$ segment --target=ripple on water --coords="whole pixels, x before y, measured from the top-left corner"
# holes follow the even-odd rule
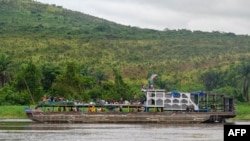
[[[35,141],[53,141],[57,140],[62,141],[81,141],[85,140],[92,141],[118,141],[150,141],[154,140],[161,141],[174,141],[178,140],[183,141],[223,141],[223,124],[191,124],[179,125],[145,124],[42,124],[31,122],[4,122],[0,121],[0,141],[4,140],[5,141]],[[245,124],[247,123],[240,122],[239,124]]]

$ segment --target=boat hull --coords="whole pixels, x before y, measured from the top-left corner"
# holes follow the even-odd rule
[[[170,123],[174,124],[193,123],[200,123],[213,122],[217,120],[223,119],[223,115],[214,114],[210,113],[185,112],[131,112],[125,113],[119,112],[112,112],[94,113],[72,112],[36,112],[28,111],[30,112],[26,112],[28,117],[32,120],[36,122],[45,123]],[[227,117],[228,119],[228,114],[222,113],[226,115],[227,115],[226,119]],[[233,113],[231,116],[233,117]]]

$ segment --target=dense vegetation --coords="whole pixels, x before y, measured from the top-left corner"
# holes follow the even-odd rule
[[[149,76],[155,72],[158,76],[154,83],[156,88],[163,88],[169,91],[173,90],[188,91],[204,90],[212,93],[224,93],[235,98],[239,102],[248,102],[249,98],[250,62],[249,64],[250,46],[250,37],[247,35],[237,35],[233,33],[191,31],[183,29],[159,31],[148,29],[142,29],[137,27],[125,26],[102,19],[81,13],[65,9],[59,6],[44,4],[30,0],[0,0],[0,96],[0,105],[18,104],[22,105],[35,103],[40,100],[43,95],[76,99],[87,101],[99,99],[114,100],[119,100],[121,97],[130,101],[134,94],[141,95],[140,88],[143,84],[147,85]]]

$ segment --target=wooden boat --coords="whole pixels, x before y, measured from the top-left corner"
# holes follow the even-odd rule
[[[39,103],[35,109],[26,108],[25,110],[28,117],[32,120],[36,122],[47,123],[169,123],[173,124],[194,123],[205,123],[224,122],[228,119],[236,116],[235,107],[233,99],[220,94],[208,94],[202,91],[196,92],[176,92],[178,91],[167,92],[162,89],[141,89],[145,94],[144,100],[139,103],[132,104],[128,103],[122,103],[110,104],[106,103],[92,104],[82,104],[71,101],[49,102],[43,102]]]

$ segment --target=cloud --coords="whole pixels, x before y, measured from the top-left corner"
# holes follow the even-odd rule
[[[66,8],[78,11],[115,22],[126,25],[136,26],[144,28],[150,28],[159,30],[163,30],[164,28],[173,29],[185,29],[207,31],[212,31],[233,32],[237,34],[250,34],[250,11],[248,7],[250,4],[250,0],[211,0],[207,1],[203,0],[69,0],[38,0],[38,1],[62,6]]]

